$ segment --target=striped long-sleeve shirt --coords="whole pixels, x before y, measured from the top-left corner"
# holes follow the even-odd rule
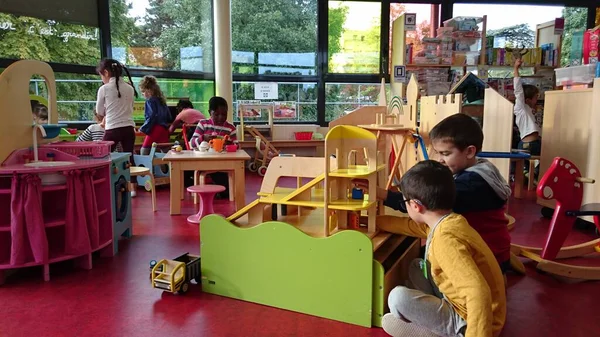
[[[105,133],[105,129],[99,124],[92,124],[81,134],[78,136],[77,141],[102,141]]]
[[[210,135],[223,136],[227,135],[231,141],[237,144],[237,138],[236,127],[232,124],[226,121],[223,125],[215,125],[213,119],[212,118],[206,119],[200,121],[197,126],[192,139],[196,138],[200,138],[199,141],[203,140],[205,134]]]
[[[99,124],[92,124],[82,133],[77,137],[76,141],[80,142],[85,141],[102,141],[105,133],[105,129]],[[116,152],[122,152],[122,146],[119,142],[116,147]]]

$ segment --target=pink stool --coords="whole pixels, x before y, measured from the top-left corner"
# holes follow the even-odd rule
[[[188,222],[196,224],[199,224],[200,220],[205,216],[214,213],[213,202],[215,194],[221,192],[225,191],[225,187],[220,185],[195,185],[187,188],[187,191],[191,193],[195,193],[200,196],[199,211],[196,215],[190,215],[187,219]]]

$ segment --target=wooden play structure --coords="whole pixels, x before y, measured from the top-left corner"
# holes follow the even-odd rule
[[[537,269],[556,275],[579,280],[600,280],[600,267],[577,266],[558,262],[555,260],[577,257],[600,252],[600,239],[593,240],[588,242],[572,246],[562,247],[578,216],[592,216],[597,229],[600,230],[600,203],[582,205],[584,193],[584,184],[594,184],[594,179],[582,177],[579,169],[573,162],[560,157],[556,157],[538,184],[537,191],[538,197],[547,200],[555,200],[556,205],[547,236],[545,245],[541,248],[521,246],[513,244],[512,252],[526,257],[538,262]]]
[[[353,126],[338,126],[331,129],[325,138],[326,158],[274,157],[267,170],[257,199],[228,218],[210,215],[200,220],[203,291],[364,326],[381,326],[381,318],[387,308],[386,302],[389,291],[406,280],[409,262],[418,256],[420,244],[418,239],[378,231],[376,224],[378,205],[375,199],[376,187],[385,183],[385,166],[381,163],[383,155],[377,153],[377,138],[372,132]],[[351,181],[356,178],[369,180],[369,191],[360,200],[350,197]],[[280,177],[299,177],[296,188],[278,187]],[[273,211],[274,205],[283,205],[281,214]],[[277,215],[277,221],[272,221],[273,212]]]
[[[372,132],[376,135],[378,151],[384,154],[384,163],[388,172],[385,187],[388,188],[392,187],[394,181],[398,181],[403,173],[417,162],[424,159],[415,146],[415,139],[413,135],[417,133],[417,111],[418,85],[415,77],[412,77],[408,86],[406,104],[397,96],[392,97],[389,104],[377,106],[368,106],[362,107],[330,123],[330,128],[339,125],[356,125]],[[381,104],[386,101],[385,97],[384,82],[382,82],[382,89],[380,95]]]
[[[30,102],[29,90],[31,75],[41,75],[44,79],[46,84],[48,95],[48,123],[53,124],[58,123],[58,117],[56,99],[56,86],[54,73],[51,68],[47,63],[30,60],[24,60],[4,70],[0,79],[0,88],[7,88],[4,90],[0,91],[0,111],[5,112],[13,111],[10,115],[23,114],[29,113],[27,120],[19,118],[5,118],[0,127],[2,132],[3,144],[0,148],[0,161],[4,160],[14,149],[23,148],[28,147],[32,145],[31,127],[32,122],[30,104],[27,108],[19,106],[19,102]],[[39,143],[46,143],[52,141],[52,139],[40,139]],[[18,88],[24,90],[15,90],[11,88]]]
[[[594,88],[588,89],[547,91],[545,96],[544,109],[544,117],[542,135],[542,146],[540,164],[540,176],[544,175],[556,157],[567,158],[580,169],[582,176],[595,178],[600,177],[600,133],[595,129],[600,123],[600,79],[595,79]],[[600,202],[600,184],[594,184],[584,190],[582,203],[587,204]],[[538,204],[551,208],[555,208],[555,201],[538,197]],[[586,220],[592,220],[589,216]]]

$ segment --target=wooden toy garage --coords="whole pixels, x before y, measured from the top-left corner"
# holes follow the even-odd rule
[[[419,240],[377,231],[376,214],[384,211],[375,199],[375,187],[385,182],[385,166],[382,154],[376,152],[377,140],[372,132],[353,126],[338,126],[330,130],[325,139],[326,154],[336,154],[334,158],[275,157],[270,163],[261,186],[258,199],[226,219],[214,214],[202,219],[200,228],[203,284],[203,291],[364,326],[381,326],[381,319],[387,307],[387,295],[392,288],[406,279],[408,263],[419,255]],[[358,200],[348,197],[351,181],[356,178],[368,179],[370,192]],[[299,188],[284,188],[276,186],[280,177],[294,177],[311,179],[306,183],[299,181]],[[278,213],[278,222],[271,219],[272,209],[276,205],[286,205],[287,212]],[[359,218],[362,225],[347,220]]]

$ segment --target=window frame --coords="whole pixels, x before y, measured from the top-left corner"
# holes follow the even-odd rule
[[[467,3],[473,3],[531,5],[559,5],[571,7],[588,7],[587,29],[594,27],[596,5],[592,6],[589,0],[528,0],[521,2],[514,0],[414,0],[403,1],[397,0],[340,0],[347,2],[375,2],[381,4],[380,47],[380,67],[379,74],[344,74],[328,72],[328,0],[317,0],[317,57],[316,74],[311,76],[295,75],[234,74],[231,79],[236,82],[280,82],[317,83],[317,124],[324,127],[329,124],[325,121],[326,101],[326,83],[349,83],[364,84],[368,83],[379,84],[383,78],[388,83],[390,82],[389,65],[389,27],[390,3],[439,4],[441,21],[451,18],[454,4]],[[209,80],[215,82],[215,72],[197,72],[139,68],[131,67],[130,71],[133,78],[145,75],[152,75],[162,79],[176,79]],[[112,56],[112,44],[110,30],[110,0],[97,0],[98,12],[98,23],[100,43],[100,54],[102,58]],[[96,74],[94,66],[48,62],[54,72],[80,74]],[[5,68],[19,59],[0,58],[0,68]],[[70,121],[69,126],[85,127],[91,123],[83,121]],[[306,124],[307,122],[295,122],[283,122],[282,124]],[[211,10],[214,14],[214,0],[211,3]],[[215,46],[213,42],[213,56]],[[213,38],[215,38],[213,25]]]

